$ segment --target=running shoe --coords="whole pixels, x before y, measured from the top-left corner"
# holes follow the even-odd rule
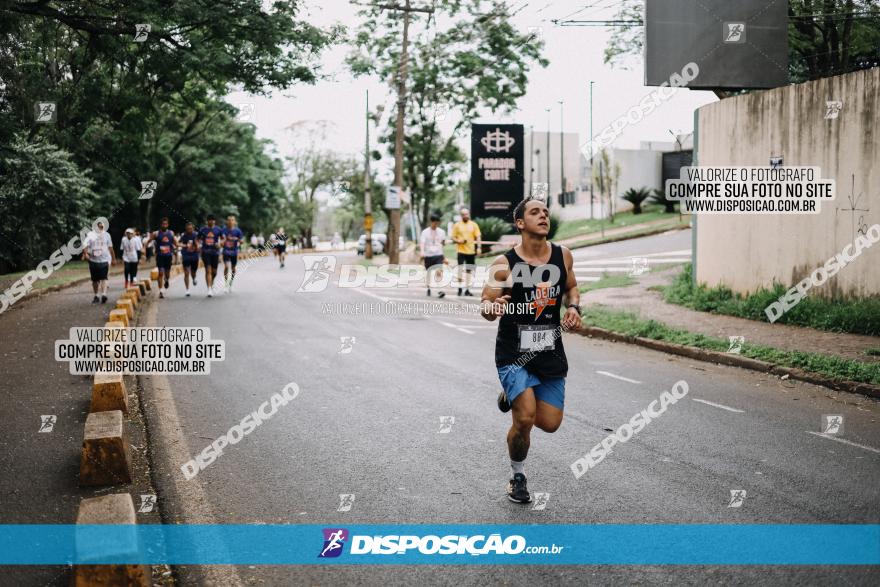
[[[513,478],[509,482],[507,488],[507,495],[509,500],[516,503],[531,503],[531,498],[527,488],[527,481],[525,476],[520,473],[516,473]]]
[[[502,413],[506,413],[510,411],[511,406],[508,400],[506,392],[502,390],[499,394],[497,400],[497,404],[499,409]]]
[[[107,297],[106,295],[102,295],[101,299],[101,303],[106,303],[108,298]]]
[[[438,294],[438,298],[444,298],[446,295],[446,293],[442,291],[441,290]]]
[[[430,297],[431,295],[431,290],[429,287],[427,290],[427,296]]]
[[[99,303],[99,298],[96,294],[96,296],[94,296],[92,303]]]
[[[473,295],[475,294],[471,293],[467,288],[464,293],[464,296],[469,296],[473,297]]]
[[[162,291],[159,292],[159,297],[160,299],[164,299],[164,295]]]

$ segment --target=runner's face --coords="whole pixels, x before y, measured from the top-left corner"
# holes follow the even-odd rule
[[[468,222],[470,218],[470,215],[468,210],[462,210],[461,213],[462,221],[464,222]]]
[[[533,201],[526,204],[524,214],[522,219],[517,221],[517,224],[523,232],[527,232],[533,235],[546,237],[549,232],[550,227],[549,222],[549,211],[545,204],[539,201]]]
[[[168,221],[162,221],[161,225],[161,229],[164,231],[168,229],[169,224]]]
[[[435,230],[437,229],[439,225],[439,221],[431,221],[431,228]]]
[[[207,220],[207,225],[208,227],[212,227],[215,225],[215,221],[214,219],[211,219]]]
[[[228,218],[226,223],[228,228],[232,229],[235,225],[235,220],[232,218]]]

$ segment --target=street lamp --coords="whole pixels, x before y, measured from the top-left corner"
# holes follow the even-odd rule
[[[560,204],[564,207],[566,203],[565,193],[566,185],[564,167],[564,100],[559,100],[558,102],[560,106],[560,176],[561,180],[560,193]]]
[[[588,143],[590,147],[590,218],[593,219],[593,199],[594,201],[593,184],[593,123],[592,117],[593,111],[593,87],[594,81],[590,80],[589,85],[589,141]]]
[[[546,170],[547,192],[547,205],[550,206],[552,198],[550,195],[552,193],[550,187],[550,111],[550,107],[546,108],[548,120],[546,142]]]

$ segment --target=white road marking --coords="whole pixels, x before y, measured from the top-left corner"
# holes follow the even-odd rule
[[[746,413],[742,410],[716,403],[705,400],[694,398],[690,398],[694,401],[729,411],[737,413]]]
[[[876,453],[880,454],[880,449],[874,448],[869,446],[863,445],[832,435],[814,432],[815,431],[805,431],[808,433],[816,436],[843,443],[848,445],[853,446]]]
[[[445,326],[459,331],[468,334],[473,334],[475,333],[471,330],[466,329],[444,321],[437,321],[441,324]]]
[[[614,374],[609,372],[603,371],[596,371],[596,373],[620,380],[636,384],[641,384],[642,382]]]

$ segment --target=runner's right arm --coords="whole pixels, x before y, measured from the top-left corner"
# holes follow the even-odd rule
[[[508,294],[504,294],[505,289],[505,285],[508,281],[510,276],[510,268],[507,258],[503,255],[499,255],[493,262],[489,269],[489,274],[481,296],[481,306],[480,313],[487,321],[493,321],[505,314],[506,305],[510,300],[511,296]]]

